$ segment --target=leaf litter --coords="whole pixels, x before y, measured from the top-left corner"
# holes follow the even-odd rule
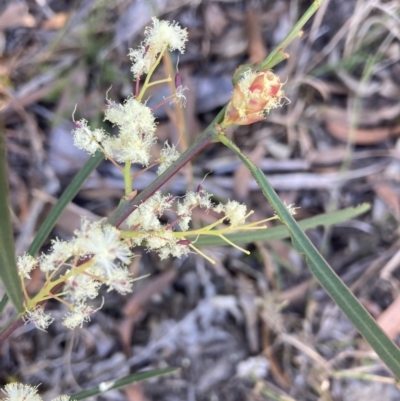
[[[180,366],[178,373],[127,389],[103,394],[101,400],[268,400],[272,399],[307,400],[397,400],[400,393],[387,371],[324,292],[313,281],[307,269],[288,242],[280,240],[270,244],[248,245],[251,254],[247,257],[230,248],[209,248],[218,264],[213,267],[195,256],[162,264],[155,255],[143,253],[130,268],[139,275],[150,274],[149,278],[137,282],[131,298],[108,294],[109,303],[85,328],[69,334],[57,324],[44,335],[25,325],[0,350],[0,385],[9,382],[12,376],[25,383],[42,383],[40,390],[46,397],[78,391],[138,370],[168,366]],[[338,273],[396,342],[400,339],[397,324],[400,272],[396,260],[398,248],[399,154],[398,62],[400,57],[396,0],[383,2],[330,0],[321,8],[301,39],[288,48],[291,58],[274,69],[287,83],[290,104],[272,112],[266,122],[236,129],[229,134],[246,153],[255,157],[283,198],[293,200],[307,216],[368,202],[372,204],[372,213],[327,230],[315,229],[308,233]],[[130,46],[141,41],[140,33],[154,13],[187,26],[191,37],[186,54],[179,61],[191,83],[194,108],[187,116],[186,127],[204,127],[231,95],[230,77],[241,63],[261,60],[281,39],[303,11],[304,4],[297,1],[266,2],[177,0],[173,2],[144,2],[35,2],[26,0],[0,9],[0,23],[3,63],[0,96],[8,152],[14,229],[19,252],[23,253],[51,205],[77,171],[80,156],[64,143],[75,102],[83,115],[101,124],[105,93],[111,86],[112,96],[120,99],[133,91],[126,54]],[[260,216],[272,213],[252,180],[225,149],[216,145],[198,157],[191,173],[180,176],[165,189],[179,195],[188,185],[198,185],[211,170],[202,185],[224,199],[238,195]],[[83,209],[94,218],[108,215],[123,192],[123,184],[111,163],[103,163],[90,178],[53,231],[53,235],[68,239],[76,228],[73,223]],[[150,171],[137,182],[139,191],[155,176]],[[379,52],[365,81],[366,59]],[[65,312],[50,304],[54,317]],[[175,112],[170,109],[160,116],[164,121]],[[170,129],[162,134],[176,141]]]

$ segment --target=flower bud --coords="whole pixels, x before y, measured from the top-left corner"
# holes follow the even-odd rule
[[[224,120],[223,125],[227,126],[232,124],[241,125],[247,125],[265,119],[267,113],[272,109],[281,106],[281,100],[284,94],[281,88],[282,85],[278,76],[274,74],[271,70],[257,72],[253,71],[249,68],[238,81],[234,87],[232,98],[227,107]]]
[[[177,72],[175,76],[175,87],[177,88],[182,86],[182,81],[181,76],[179,72]]]
[[[192,244],[192,242],[191,241],[186,239],[183,239],[176,242],[179,245],[187,245],[185,246]]]

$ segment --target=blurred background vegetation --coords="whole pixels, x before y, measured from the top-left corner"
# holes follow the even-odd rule
[[[21,327],[0,350],[0,385],[14,380],[35,385],[48,397],[69,393],[146,368],[181,367],[179,373],[97,397],[102,400],[216,400],[333,400],[399,400],[400,394],[386,369],[323,290],[316,285],[305,265],[288,240],[249,244],[249,257],[230,247],[210,247],[207,251],[217,263],[213,267],[199,256],[160,262],[157,256],[143,251],[130,268],[133,274],[152,274],[137,283],[132,295],[107,294],[107,303],[84,328],[68,333],[56,321],[45,334],[29,326]],[[119,102],[134,92],[128,50],[138,45],[152,16],[175,21],[188,28],[189,40],[185,54],[178,59],[183,82],[189,89],[187,107],[183,110],[170,106],[157,109],[159,150],[166,139],[185,149],[232,96],[231,78],[237,66],[261,62],[287,33],[312,2],[296,0],[265,1],[259,0],[122,0],[104,1],[23,0],[3,2],[0,6],[0,96],[1,126],[6,136],[13,221],[18,255],[26,250],[45,216],[88,156],[72,146],[72,112],[77,104],[76,119],[87,118],[91,125],[114,129],[102,121],[106,95]],[[274,68],[285,84],[286,104],[269,115],[267,121],[229,131],[231,138],[267,175],[282,199],[299,207],[298,220],[369,201],[372,207],[368,214],[329,229],[314,229],[307,232],[323,255],[394,341],[400,334],[399,168],[400,102],[400,6],[397,0],[327,0],[306,27],[303,36],[289,47],[290,59]],[[249,173],[227,149],[216,145],[201,153],[193,164],[163,188],[177,196],[201,184],[219,200],[235,199],[246,203],[258,220],[273,214]],[[78,226],[81,214],[95,220],[109,215],[125,192],[121,174],[110,162],[104,162],[91,176],[54,228],[53,236],[68,238]],[[178,55],[172,54],[156,72],[160,76],[173,75]],[[148,100],[149,106],[159,103],[170,91],[168,85],[155,88]],[[136,189],[143,189],[157,174],[151,169],[135,181]],[[193,214],[198,225],[213,221],[214,215]],[[60,305],[48,305],[54,317],[63,315]],[[32,279],[30,290],[34,293],[41,281],[40,275]],[[8,320],[9,308],[0,319]]]

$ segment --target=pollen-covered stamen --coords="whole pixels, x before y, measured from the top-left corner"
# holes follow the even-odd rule
[[[32,323],[39,329],[43,331],[45,331],[48,327],[54,320],[50,315],[44,313],[44,312],[43,308],[39,306],[39,307],[34,308],[36,309],[30,311],[26,311],[26,315],[23,318],[25,324]]]

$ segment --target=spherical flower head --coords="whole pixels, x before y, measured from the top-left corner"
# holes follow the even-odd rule
[[[148,251],[153,250],[157,250],[161,248],[166,246],[170,246],[171,244],[175,244],[177,240],[176,239],[173,235],[173,233],[169,230],[160,230],[160,231],[153,233],[149,234],[146,238],[147,248]]]
[[[129,273],[128,269],[124,268],[116,269],[109,278],[107,284],[109,287],[108,291],[114,290],[118,292],[123,295],[132,292],[132,284],[134,280]]]
[[[73,241],[64,241],[57,239],[51,241],[52,245],[51,249],[49,254],[42,254],[39,260],[40,262],[40,270],[44,272],[49,272],[54,270],[61,266],[68,259],[74,254],[75,250],[75,246]]]
[[[7,397],[3,401],[42,401],[42,399],[37,393],[37,387],[26,385],[19,383],[11,383],[6,385],[2,391]]]
[[[170,146],[167,141],[166,143],[165,141],[164,148],[161,150],[160,155],[160,164],[157,171],[157,174],[160,175],[178,159],[180,155],[180,153],[176,150],[175,145]]]
[[[72,132],[74,139],[74,145],[78,148],[84,150],[93,155],[97,150],[101,150],[100,144],[107,136],[103,129],[99,129],[91,130],[87,123],[88,123],[86,119],[82,119],[74,124],[78,127]]]
[[[135,77],[136,78],[142,74],[147,74],[154,63],[159,53],[166,48],[171,51],[177,50],[182,53],[184,53],[185,47],[185,43],[188,39],[188,34],[186,29],[182,29],[177,22],[161,21],[155,17],[152,17],[153,27],[147,27],[145,30],[145,39],[141,47],[137,50],[131,50],[129,55],[133,62],[132,71]]]
[[[30,255],[25,253],[23,256],[18,257],[17,261],[17,265],[18,271],[20,276],[25,278],[30,279],[30,272],[34,269],[37,264],[38,266],[38,261],[33,257]]]
[[[159,218],[166,210],[170,208],[173,202],[174,198],[170,195],[164,196],[159,190],[156,193],[144,202],[139,205],[128,217],[126,221],[129,227],[139,227],[145,231],[156,231],[161,229],[161,224]]]
[[[231,100],[227,107],[223,124],[226,126],[232,124],[241,125],[245,125],[264,120],[267,114],[270,110],[281,106],[281,100],[284,95],[279,77],[270,70],[258,72],[253,71],[249,68],[243,74],[241,79],[236,83]]]
[[[65,289],[70,292],[70,297],[74,302],[83,301],[88,298],[93,299],[97,297],[100,288],[102,283],[84,274],[71,275],[68,279],[65,285]]]
[[[168,46],[168,50],[172,51],[177,50],[183,54],[185,49],[185,43],[188,39],[188,33],[186,28],[181,28],[177,22],[163,21],[158,20],[155,16],[152,19],[153,23],[153,27],[147,27],[145,31],[145,44],[153,48],[159,53],[166,44]]]
[[[246,217],[247,211],[247,206],[236,201],[229,200],[225,205],[224,204],[223,210],[227,219],[229,220],[231,228],[232,227],[236,227],[244,223]],[[216,211],[221,211],[221,209],[216,207]]]
[[[120,231],[111,225],[102,225],[101,222],[90,222],[86,219],[82,219],[81,230],[75,231],[76,238],[74,243],[83,255],[91,255],[95,266],[99,268],[101,272],[101,276],[107,279],[118,266],[116,262],[117,260],[126,265],[130,263],[132,255],[128,245],[120,239]]]
[[[151,67],[154,63],[156,59],[156,54],[153,52],[148,54],[148,47],[142,45],[137,49],[130,49],[130,52],[128,54],[133,63],[131,70],[136,80],[139,77],[143,74],[147,74]]]
[[[117,160],[122,163],[126,162],[143,164],[145,166],[149,164],[151,146],[155,143],[157,139],[155,135],[156,127],[155,118],[150,108],[131,97],[126,100],[122,105],[108,100],[108,107],[105,113],[105,119],[111,122],[119,127],[119,136],[105,141],[104,144],[109,147]]]
[[[117,104],[109,100],[104,119],[109,121],[116,125],[123,131],[132,131],[140,133],[145,133],[154,132],[156,127],[155,122],[155,118],[150,108],[144,104],[139,102],[134,97],[130,97],[122,104]]]
[[[125,163],[125,162],[141,164],[143,166],[148,166],[150,161],[150,152],[153,145],[157,141],[156,137],[153,133],[147,134],[142,134],[136,133],[132,132],[122,134],[114,140],[111,146],[116,160],[121,163]]]
[[[159,256],[161,260],[165,259],[171,256],[179,258],[186,255],[190,252],[190,248],[186,245],[180,244],[178,240],[174,236],[172,230],[161,230],[157,232],[149,234],[146,238],[147,250],[150,251],[156,251]]]
[[[196,192],[190,191],[187,192],[183,201],[177,204],[177,214],[180,218],[179,225],[182,231],[187,231],[189,227],[189,223],[191,219],[192,211],[196,206],[203,208],[207,211],[212,208],[213,208],[213,204],[210,198],[211,194],[203,190],[201,190]]]
[[[74,305],[74,311],[66,314],[62,324],[68,328],[73,329],[79,326],[82,327],[84,322],[90,321],[90,316],[96,312],[91,306],[87,305],[83,302]]]
[[[23,317],[25,324],[27,324],[31,322],[39,329],[45,332],[48,327],[54,320],[50,315],[45,314],[43,309],[40,306],[35,309],[31,311],[26,311],[26,315]]]

